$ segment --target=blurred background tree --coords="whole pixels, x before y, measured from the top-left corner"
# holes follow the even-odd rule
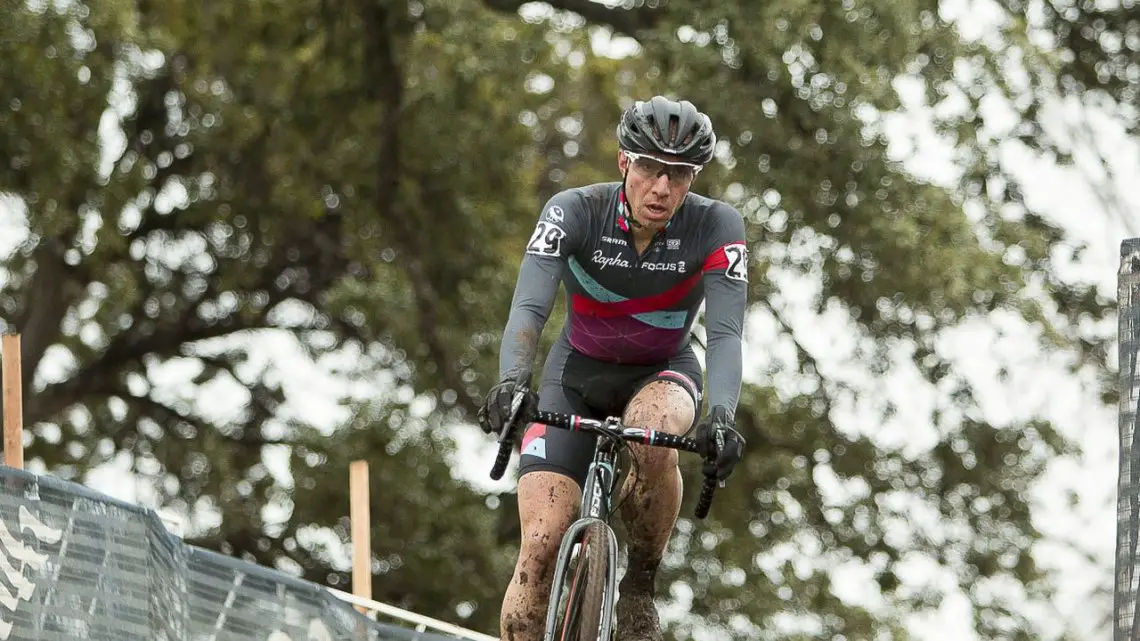
[[[111,464],[141,477],[151,503],[182,512],[191,522],[189,541],[344,589],[348,461],[372,461],[375,596],[387,602],[494,634],[517,535],[512,497],[471,484],[459,440],[496,371],[498,342],[524,241],[542,202],[560,188],[616,177],[613,124],[628,101],[660,93],[691,99],[712,116],[720,138],[717,161],[694,188],[737,205],[747,219],[751,246],[750,374],[738,416],[751,453],[705,522],[680,522],[661,585],[674,638],[721,630],[739,638],[908,638],[906,618],[939,608],[944,576],[969,605],[980,638],[1059,639],[1057,628],[1033,621],[1021,603],[1049,598],[1054,584],[1032,554],[1044,535],[1034,522],[1030,491],[1057,457],[1080,455],[1080,446],[1032,407],[1002,422],[988,417],[961,359],[961,330],[985,325],[1025,337],[1111,403],[1111,303],[1089,283],[1063,279],[1056,266],[1080,258],[1080,246],[1032,206],[998,153],[1005,143],[1063,156],[1040,122],[1040,106],[1062,88],[1076,96],[1095,85],[1126,106],[1135,103],[1133,10],[1069,12],[1048,3],[1032,26],[1016,3],[979,38],[966,37],[939,2],[748,3],[683,0],[621,8],[580,0],[527,3],[511,0],[194,3],[181,0],[52,3],[0,0],[0,151],[0,195],[9,225],[0,266],[2,326],[22,332],[29,464],[80,482]],[[890,119],[918,106],[930,110],[954,170],[949,180],[917,175],[906,164],[930,150],[888,140]],[[325,407],[289,363],[314,364],[343,382]],[[918,394],[930,397],[917,421],[899,408]],[[1128,46],[1113,46],[1083,27],[1098,24]],[[1059,34],[1047,47],[1031,37],[1031,26]],[[996,100],[1007,123],[989,116]]]

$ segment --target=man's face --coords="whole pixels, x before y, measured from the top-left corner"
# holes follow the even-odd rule
[[[626,177],[626,194],[633,219],[648,229],[660,230],[667,224],[683,201],[700,167],[666,156],[651,156],[624,151],[619,151],[618,162],[619,168]]]

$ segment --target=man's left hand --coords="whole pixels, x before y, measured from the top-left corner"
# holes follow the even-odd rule
[[[715,476],[721,483],[728,478],[741,459],[746,441],[735,428],[734,420],[723,406],[712,407],[708,421],[698,426],[697,437],[706,458],[704,469],[706,476]]]

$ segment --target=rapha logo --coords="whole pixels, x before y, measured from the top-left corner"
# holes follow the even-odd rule
[[[32,537],[41,544],[52,545],[58,544],[62,536],[62,531],[46,525],[33,515],[26,507],[21,505],[18,511],[19,524],[17,532],[18,538],[9,531],[4,522],[0,519],[0,572],[4,577],[4,581],[0,581],[0,641],[6,641],[11,635],[14,624],[14,615],[21,602],[30,601],[37,585],[25,576],[25,570],[29,568],[35,571],[41,571],[49,559],[48,555],[40,553],[26,543]]]
[[[600,265],[602,270],[609,266],[628,268],[631,266],[629,262],[621,257],[611,256],[605,256],[602,250],[599,249],[594,252],[591,261]]]

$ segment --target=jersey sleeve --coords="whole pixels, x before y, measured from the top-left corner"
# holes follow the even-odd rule
[[[735,208],[719,202],[717,207],[711,211],[709,251],[704,266],[703,276],[706,300],[705,316],[707,335],[706,366],[708,381],[707,397],[710,407],[722,406],[728,410],[730,416],[735,416],[742,380],[742,335],[748,288],[748,255],[743,218]]]
[[[582,197],[572,189],[554,195],[545,205],[525,246],[509,314],[500,347],[499,380],[516,377],[522,368],[532,368],[539,339],[550,313],[567,265],[567,260],[582,244],[587,233],[588,217]]]

